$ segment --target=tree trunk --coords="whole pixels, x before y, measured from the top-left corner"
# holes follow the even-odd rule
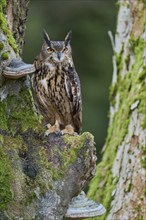
[[[8,219],[41,220],[61,220],[66,213],[69,204],[72,198],[80,193],[82,189],[86,186],[94,174],[96,158],[93,136],[87,132],[77,136],[51,134],[49,137],[44,137],[44,129],[33,108],[33,102],[30,84],[30,77],[28,76],[17,80],[7,79],[2,76],[2,71],[5,66],[9,65],[11,59],[17,57],[21,54],[24,41],[24,36],[25,24],[27,13],[28,0],[8,0],[10,1],[1,0],[0,3],[0,220]]]
[[[119,9],[117,23],[117,28],[114,42],[111,33],[110,34],[114,51],[113,62],[114,67],[112,84],[110,90],[110,119],[107,138],[103,152],[103,157],[101,162],[97,166],[97,172],[95,177],[90,184],[89,192],[89,196],[102,202],[105,206],[107,210],[106,215],[95,219],[122,220],[139,220],[146,219],[145,204],[144,200],[146,193],[145,186],[146,152],[146,2],[143,0],[119,0]]]

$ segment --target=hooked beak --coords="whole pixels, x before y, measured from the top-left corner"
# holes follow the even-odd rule
[[[58,52],[57,55],[59,61],[61,57],[61,52]]]

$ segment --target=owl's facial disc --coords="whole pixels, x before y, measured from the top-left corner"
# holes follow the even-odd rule
[[[45,47],[46,51],[47,60],[53,61],[57,63],[59,63],[63,62],[68,59],[71,55],[71,48],[70,44],[66,45],[65,41],[50,41],[50,45],[47,44],[47,47]]]
[[[62,46],[61,50],[60,48],[58,49],[57,47],[57,49],[52,46],[53,47],[48,47],[47,50],[47,52],[50,58],[56,62],[58,62],[59,63],[64,61],[66,54],[67,56],[68,48],[67,47],[65,48]]]

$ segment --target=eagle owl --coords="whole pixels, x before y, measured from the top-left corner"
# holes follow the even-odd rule
[[[82,105],[81,94],[80,81],[73,62],[72,56],[72,52],[70,43],[71,39],[71,30],[67,35],[64,41],[51,41],[45,30],[44,33],[44,44],[42,45],[42,49],[39,55],[35,59],[34,63],[36,70],[32,77],[32,85],[34,92],[34,96],[36,105],[39,112],[41,113],[48,128],[45,134],[49,134],[55,132],[60,131],[64,134],[65,133],[74,134],[74,132],[80,133],[82,125]]]

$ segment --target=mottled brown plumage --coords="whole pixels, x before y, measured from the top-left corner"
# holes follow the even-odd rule
[[[73,63],[71,52],[70,39],[71,41],[71,32],[69,32],[64,41],[50,41],[50,40],[46,32],[44,32],[44,39],[45,41],[42,47],[41,53],[37,56],[34,63],[35,65],[36,71],[32,78],[32,84],[34,92],[34,96],[37,107],[39,111],[43,116],[48,128],[47,134],[58,131],[62,130],[63,133],[68,133],[72,134],[75,132],[80,133],[82,125],[82,108],[81,95],[80,82]]]

